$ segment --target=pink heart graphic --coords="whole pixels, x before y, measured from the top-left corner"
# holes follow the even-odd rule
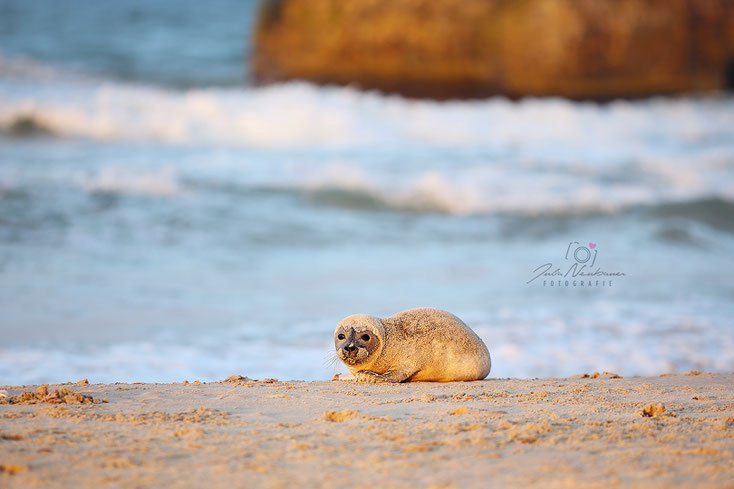
[[[589,245],[590,249],[593,249],[597,247],[596,243],[590,242]]]

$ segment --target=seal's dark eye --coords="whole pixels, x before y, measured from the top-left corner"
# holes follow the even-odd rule
[[[336,337],[340,340],[344,340],[345,339],[345,335],[344,334],[340,334]]]
[[[362,340],[364,341],[368,341],[370,340],[370,336],[367,334],[363,334],[361,337]]]

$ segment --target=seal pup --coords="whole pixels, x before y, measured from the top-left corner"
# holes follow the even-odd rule
[[[490,354],[483,341],[459,318],[445,311],[433,308],[417,308],[400,312],[384,319],[366,314],[348,316],[339,322],[334,333],[336,353],[354,375],[353,380],[363,383],[423,381],[443,382],[481,380],[489,374],[491,366]]]

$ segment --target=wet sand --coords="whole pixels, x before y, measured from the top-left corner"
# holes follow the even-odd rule
[[[254,381],[245,378],[214,383],[144,384],[75,384],[40,386],[4,386],[8,396],[0,399],[0,486],[9,488],[174,487],[199,488],[378,487],[382,488],[593,487],[699,487],[734,488],[734,374],[692,374],[643,378],[583,378],[524,380],[510,379],[444,384],[356,385],[348,382]]]

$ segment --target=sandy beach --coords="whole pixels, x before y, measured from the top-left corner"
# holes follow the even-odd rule
[[[0,399],[0,486],[10,488],[45,487],[397,487],[734,487],[734,374],[694,373],[643,378],[614,378],[606,373],[583,378],[527,380],[497,379],[464,383],[416,383],[392,385],[357,385],[350,382],[256,381],[236,376],[216,383],[134,384],[91,385],[83,381],[61,385],[2,387],[8,396]]]

